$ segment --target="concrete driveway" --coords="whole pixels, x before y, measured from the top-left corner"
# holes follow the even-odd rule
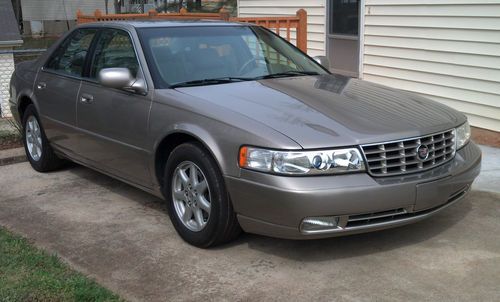
[[[101,283],[131,301],[227,300],[262,301],[268,300],[285,301],[403,301],[500,301],[500,154],[499,149],[485,148],[485,162],[490,163],[469,196],[461,202],[428,220],[413,225],[375,233],[312,241],[292,241],[245,235],[232,244],[209,250],[202,250],[189,246],[179,239],[169,220],[162,202],[154,197],[120,182],[83,167],[75,166],[55,173],[41,174],[35,172],[25,163],[0,167],[0,224],[33,240],[36,245],[56,253],[78,270],[97,279]]]

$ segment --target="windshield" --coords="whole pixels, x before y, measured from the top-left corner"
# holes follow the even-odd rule
[[[206,26],[202,27],[182,27],[142,28],[138,29],[141,41],[156,87],[163,88],[184,86],[203,85],[276,77],[295,76],[307,74],[326,74],[327,72],[309,57],[276,35],[265,29],[254,26]]]

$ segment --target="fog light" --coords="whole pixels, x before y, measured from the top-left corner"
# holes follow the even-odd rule
[[[335,216],[324,216],[322,217],[308,217],[304,219],[303,220],[300,226],[301,233],[302,232],[308,232],[321,231],[325,230],[334,229],[338,227],[339,219],[341,217]]]

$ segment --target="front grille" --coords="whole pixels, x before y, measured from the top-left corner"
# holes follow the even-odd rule
[[[374,176],[389,176],[406,174],[424,171],[442,164],[452,159],[455,154],[455,134],[454,129],[447,131],[420,137],[382,143],[363,145],[361,146],[366,160],[369,173]],[[422,145],[428,147],[428,157],[424,159],[420,159],[417,153],[417,149]]]

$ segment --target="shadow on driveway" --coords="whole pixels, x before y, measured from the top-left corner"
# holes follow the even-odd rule
[[[27,163],[0,167],[0,225],[29,238],[37,245],[58,255],[75,268],[131,301],[190,301],[203,299],[213,301],[302,301],[306,300],[319,301],[346,300],[351,301],[421,301],[426,300],[449,301],[495,301],[500,295],[500,242],[500,194],[472,190],[468,197],[433,217],[415,224],[378,232],[319,240],[291,241],[244,234],[236,242],[212,249],[198,249],[183,242],[176,233],[170,222],[163,201],[121,182],[78,165],[72,165],[58,172],[43,174],[33,171]]]

